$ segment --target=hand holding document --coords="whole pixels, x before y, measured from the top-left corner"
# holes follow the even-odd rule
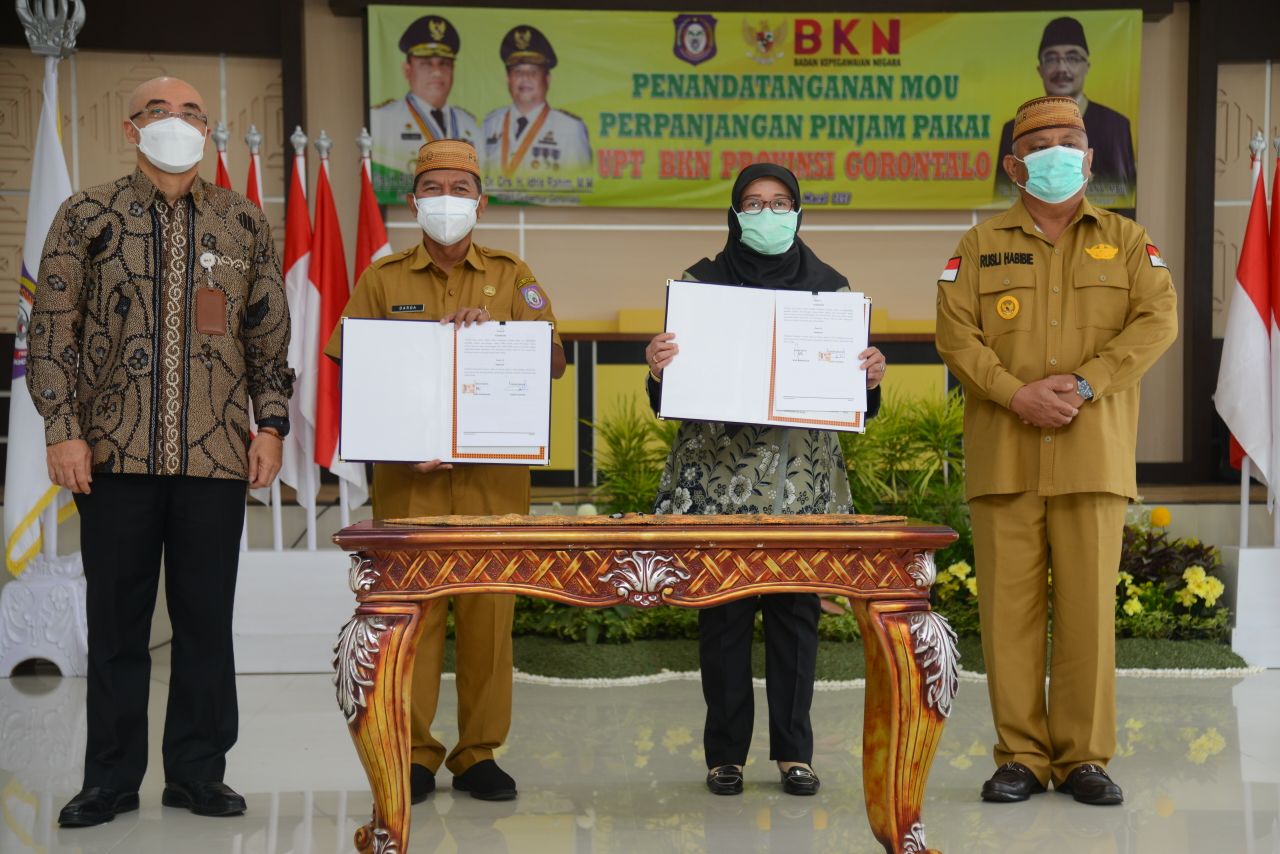
[[[347,318],[343,323],[341,456],[348,461],[415,462],[423,461],[546,464],[549,459],[551,324],[542,321],[477,323],[466,327],[429,321],[378,320]]]
[[[669,281],[666,331],[675,333],[681,352],[663,371],[661,417],[668,418],[804,427],[862,432],[866,407],[866,376],[858,356],[868,346],[870,302],[862,293],[786,291]]]

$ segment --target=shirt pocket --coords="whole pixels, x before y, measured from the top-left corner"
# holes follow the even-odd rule
[[[1123,328],[1129,310],[1130,284],[1126,267],[1119,263],[1085,264],[1075,270],[1072,281],[1077,329],[1097,329],[1117,331]]]
[[[1013,268],[981,271],[979,277],[979,290],[981,309],[982,329],[988,340],[993,340],[1009,332],[1031,330],[1036,281],[1034,268]]]

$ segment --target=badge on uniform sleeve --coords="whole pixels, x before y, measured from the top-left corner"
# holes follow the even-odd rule
[[[1020,302],[1015,296],[1009,295],[1004,295],[997,301],[996,308],[998,315],[1005,320],[1012,320],[1019,314],[1020,308]]]
[[[534,310],[538,310],[546,306],[547,300],[535,280],[529,279],[522,282],[519,289],[527,305]]]
[[[957,278],[961,262],[961,257],[957,256],[951,258],[947,263],[939,277],[939,281],[954,282]]]
[[[1159,267],[1168,269],[1168,266],[1157,247],[1151,244],[1147,244],[1146,249],[1150,263],[1152,267]]]
[[[1085,251],[1090,257],[1096,260],[1110,260],[1115,257],[1118,251],[1118,247],[1103,243],[1099,243],[1085,249]]]

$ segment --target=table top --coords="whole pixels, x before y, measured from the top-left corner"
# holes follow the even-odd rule
[[[517,547],[569,549],[695,547],[758,548],[912,548],[937,550],[955,541],[956,533],[947,527],[909,521],[903,517],[842,514],[773,516],[741,515],[694,516],[635,514],[616,516],[560,516],[511,514],[499,516],[444,516],[364,521],[346,528],[334,535],[334,543],[347,551]]]

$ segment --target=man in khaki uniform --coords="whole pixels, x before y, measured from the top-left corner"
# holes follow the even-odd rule
[[[461,140],[435,140],[420,147],[413,190],[407,199],[425,233],[423,239],[412,248],[378,259],[361,275],[343,316],[366,318],[431,319],[468,325],[493,320],[555,320],[548,298],[526,264],[512,253],[473,244],[470,231],[486,206],[475,148]],[[435,772],[444,763],[454,775],[453,788],[485,800],[507,800],[516,797],[516,782],[495,764],[492,752],[504,742],[510,727],[512,690],[512,628],[514,597],[503,594],[474,594],[452,597],[456,637],[459,740],[446,759],[444,746],[429,733],[438,700],[445,639],[445,607],[429,607],[414,663],[411,705],[412,743],[411,785],[413,802],[421,802],[435,787]],[[437,460],[416,464],[380,464],[373,466],[373,515],[377,519],[431,515],[529,513],[530,481],[527,466],[446,464]],[[552,376],[559,378],[566,368],[563,347],[556,334],[552,349]],[[341,354],[341,325],[333,333],[325,353],[336,360]]]
[[[985,801],[1024,801],[1050,784],[1087,804],[1118,804],[1124,795],[1104,770],[1115,749],[1114,606],[1126,504],[1136,496],[1136,442],[1140,378],[1176,338],[1176,299],[1169,270],[1145,230],[1130,219],[1093,207],[1084,197],[1092,154],[1077,105],[1071,98],[1041,97],[1022,105],[1015,120],[1013,151],[1001,164],[1021,192],[1011,209],[970,229],[947,264],[938,284],[937,350],[965,388],[966,480],[973,525],[983,648],[997,739],[993,754],[999,768],[982,790]],[[1050,565],[1053,603],[1051,680],[1046,704],[1045,662]]]

